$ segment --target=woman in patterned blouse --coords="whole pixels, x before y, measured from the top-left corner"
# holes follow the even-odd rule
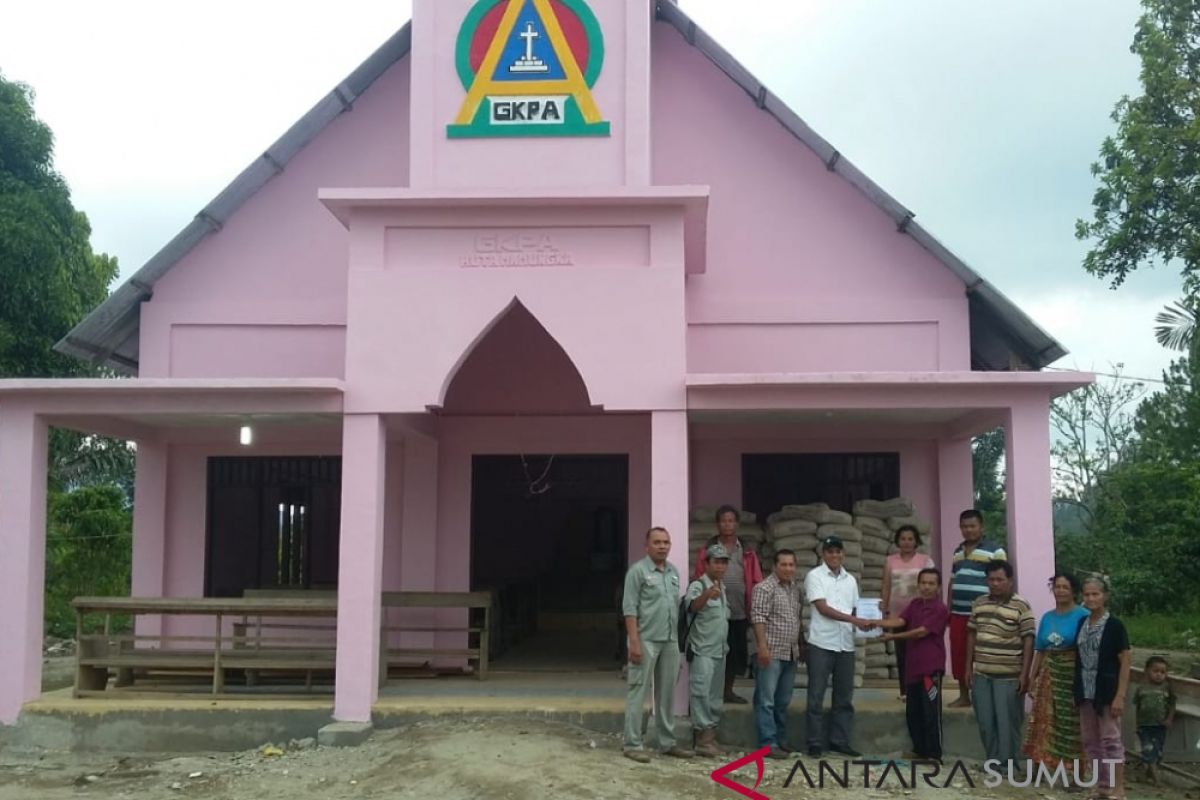
[[[1128,635],[1122,622],[1107,611],[1107,587],[1101,578],[1090,578],[1083,581],[1082,594],[1089,616],[1080,621],[1077,634],[1076,669],[1074,692],[1080,718],[1083,748],[1099,779],[1092,797],[1124,800],[1124,749],[1121,736],[1121,721],[1129,682],[1131,653]],[[1114,767],[1101,763],[1104,759],[1116,762]]]

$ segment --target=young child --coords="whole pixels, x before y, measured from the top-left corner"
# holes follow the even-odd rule
[[[1173,722],[1177,698],[1167,682],[1168,662],[1161,656],[1151,656],[1145,663],[1144,682],[1135,689],[1133,701],[1136,711],[1136,726],[1141,749],[1141,759],[1150,779],[1155,785],[1159,784],[1157,768],[1162,759],[1166,732]]]

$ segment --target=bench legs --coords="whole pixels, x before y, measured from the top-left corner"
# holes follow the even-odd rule
[[[106,689],[108,681],[108,670],[102,667],[82,666],[77,665],[74,690],[74,696],[79,697],[81,691],[102,691]]]

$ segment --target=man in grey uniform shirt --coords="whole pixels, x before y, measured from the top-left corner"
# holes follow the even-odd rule
[[[687,651],[691,653],[690,662],[689,696],[692,724],[696,739],[695,752],[700,755],[714,757],[723,755],[725,751],[717,744],[716,735],[722,708],[726,655],[729,649],[728,639],[730,608],[723,579],[730,562],[729,554],[721,544],[713,544],[706,549],[705,574],[690,584],[685,595],[692,621],[687,635]]]
[[[644,701],[649,685],[653,681],[653,702],[656,736],[659,747],[665,755],[690,759],[695,753],[675,745],[673,695],[679,671],[680,656],[677,631],[680,577],[675,567],[667,561],[671,546],[669,533],[659,526],[648,530],[646,537],[646,556],[632,565],[626,575],[623,599],[623,611],[628,642],[628,682],[624,728],[624,756],[640,763],[648,763],[650,758],[643,748]]]

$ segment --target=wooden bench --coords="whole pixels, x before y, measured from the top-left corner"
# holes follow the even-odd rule
[[[384,681],[390,668],[404,668],[418,662],[440,659],[465,659],[477,678],[484,679],[488,669],[491,616],[494,597],[491,591],[463,592],[410,592],[391,591],[382,593],[381,606],[385,618],[387,609],[462,609],[468,614],[467,625],[451,626],[445,625],[381,624],[380,660],[381,664],[380,681]],[[235,647],[256,649],[267,639],[265,633],[275,631],[329,631],[336,635],[336,627],[308,622],[281,622],[259,618],[252,620],[247,616],[234,625]],[[389,635],[393,633],[464,633],[467,640],[465,647],[389,647]],[[243,592],[246,599],[285,598],[290,599],[315,598],[336,601],[336,590],[252,590]],[[306,681],[311,684],[311,671]]]
[[[79,597],[72,602],[77,618],[77,636],[75,697],[104,693],[111,669],[117,672],[117,686],[129,686],[137,675],[157,673],[210,677],[214,695],[224,692],[227,669],[244,670],[248,686],[254,686],[263,672],[303,673],[307,689],[312,687],[314,673],[333,672],[336,666],[336,591],[254,590],[242,598],[163,598]],[[442,659],[465,660],[480,680],[487,677],[491,592],[384,592],[381,599],[383,608],[462,609],[467,615],[467,625],[380,625],[380,681],[385,681],[390,667],[412,666],[412,662]],[[111,618],[121,615],[135,617],[142,615],[212,617],[213,627],[211,635],[145,635],[112,632]],[[389,648],[389,633],[463,633],[466,645]],[[102,633],[85,634],[84,617],[99,614],[105,618]],[[232,636],[225,631],[226,621],[232,620]],[[327,633],[324,638],[312,636],[314,630]]]
[[[164,598],[80,597],[72,601],[77,616],[77,635],[75,697],[102,693],[107,685],[110,670],[117,670],[117,686],[129,685],[137,673],[198,674],[211,677],[213,695],[223,693],[226,669],[243,669],[261,671],[333,670],[336,658],[335,642],[324,646],[308,637],[275,637],[261,639],[253,650],[243,647],[237,636],[229,636],[224,630],[226,618],[255,616],[270,617],[336,617],[336,600],[327,597],[307,598]],[[111,617],[119,615],[131,616],[148,615],[212,617],[214,631],[209,635],[143,635],[111,632]],[[106,619],[102,633],[85,634],[84,618],[99,613]]]
[[[420,626],[405,624],[397,625],[383,624],[381,656],[387,667],[410,665],[413,660],[452,659],[465,659],[479,680],[485,679],[488,671],[491,615],[494,599],[491,591],[463,592],[403,592],[383,592],[382,605],[385,610],[392,608],[460,609],[465,611],[467,618],[466,625],[449,626],[443,625]],[[464,633],[466,640],[466,647],[388,647],[389,632],[403,633]]]

